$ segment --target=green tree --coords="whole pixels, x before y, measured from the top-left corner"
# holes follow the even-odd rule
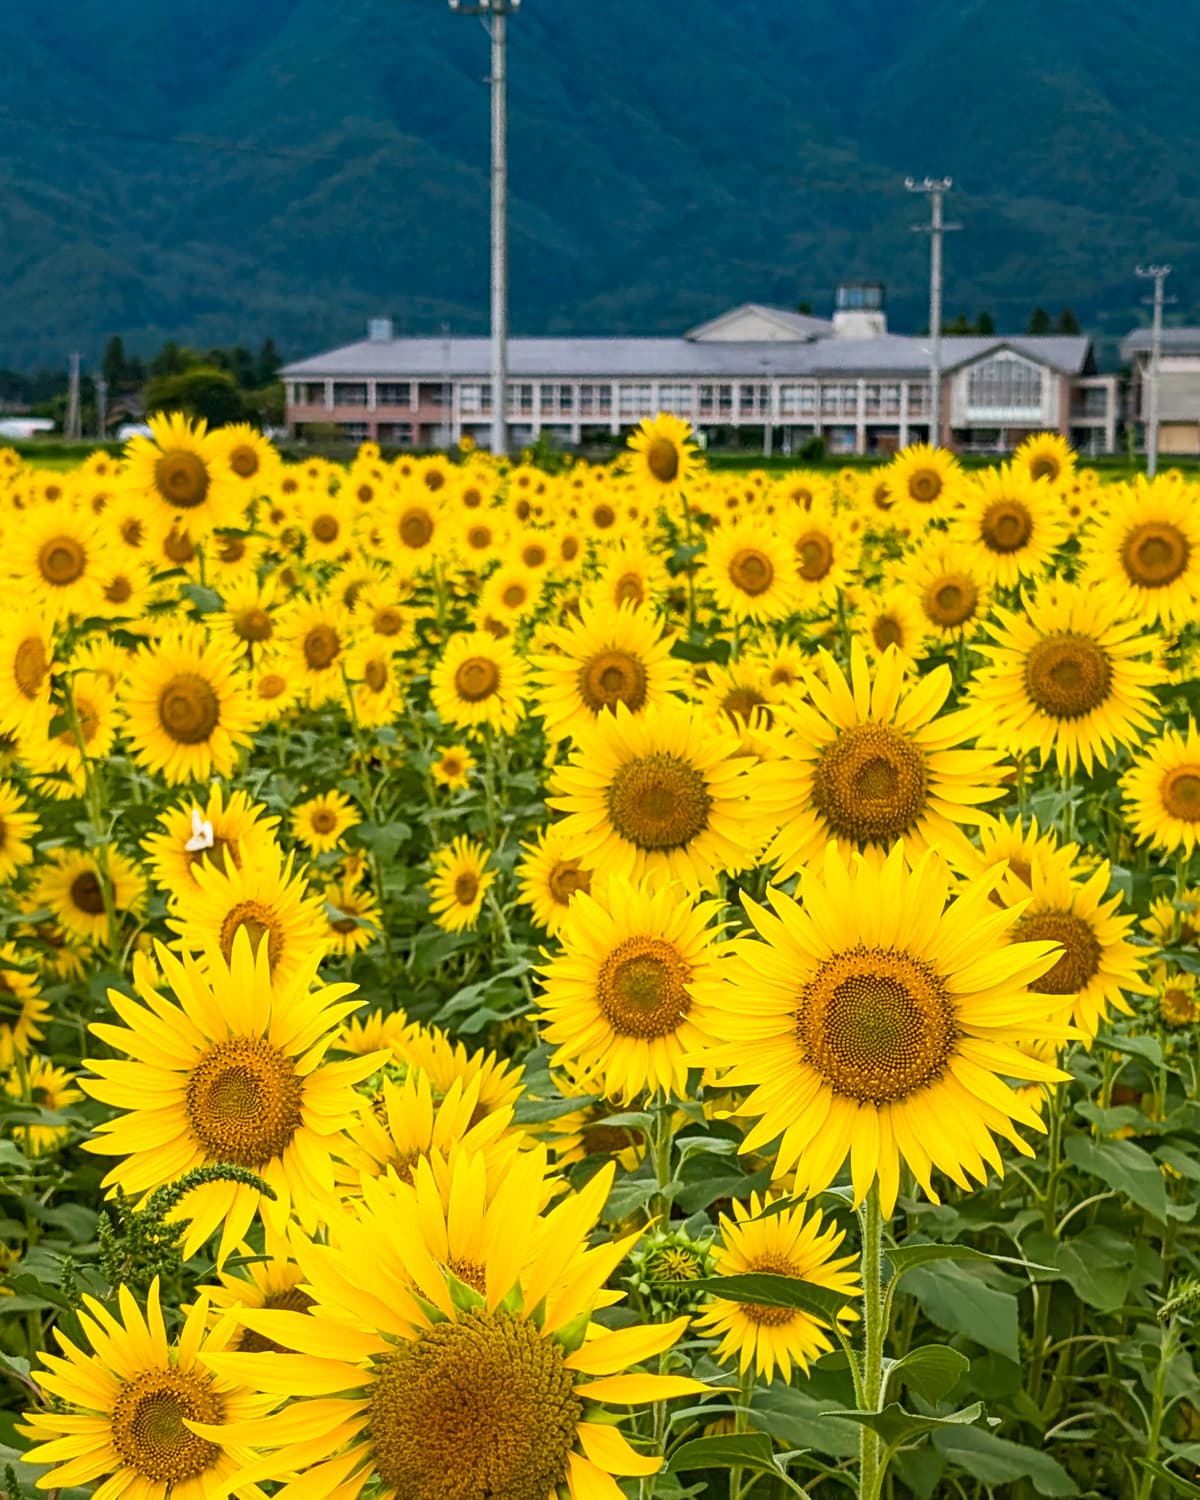
[[[1051,322],[1049,314],[1044,308],[1036,307],[1031,316],[1027,329],[1027,334],[1037,336],[1046,335],[1051,332]]]
[[[1077,317],[1071,308],[1067,307],[1061,311],[1058,319],[1056,331],[1063,335],[1078,335],[1082,331]]]
[[[994,320],[989,312],[983,311],[979,316],[976,326],[976,333],[982,336],[994,336],[996,331]]]
[[[263,342],[258,353],[254,384],[258,388],[269,386],[277,380],[282,362],[273,338],[268,337]]]
[[[243,397],[231,373],[211,366],[197,365],[176,373],[156,375],[148,382],[144,393],[147,412],[163,410],[182,412],[193,418],[203,418],[213,427],[240,421],[244,414]]]
[[[182,346],[176,340],[169,340],[151,361],[149,367],[149,374],[153,378],[178,375],[201,362],[195,352]]]

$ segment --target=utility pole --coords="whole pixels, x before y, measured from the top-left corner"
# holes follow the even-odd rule
[[[909,176],[904,180],[907,191],[928,194],[931,204],[931,219],[929,224],[912,226],[914,232],[929,233],[931,242],[930,271],[930,440],[933,447],[940,446],[942,433],[941,412],[942,358],[941,337],[943,289],[942,254],[942,238],[944,233],[961,229],[961,224],[943,222],[943,197],[952,187],[952,178],[933,179],[928,177],[919,182]]]
[[[1154,294],[1152,300],[1153,312],[1151,354],[1149,368],[1149,397],[1146,427],[1147,478],[1152,479],[1156,476],[1159,438],[1159,387],[1163,309],[1166,302],[1176,300],[1164,298],[1164,281],[1173,268],[1169,265],[1136,266],[1135,273],[1139,278],[1154,280]]]
[[[106,438],[107,398],[107,380],[101,375],[96,377],[95,386],[97,433],[98,438],[102,443]]]
[[[507,452],[508,293],[507,172],[507,102],[506,93],[507,17],[519,9],[521,0],[448,0],[454,13],[480,16],[491,37],[491,124],[492,146],[491,183],[491,329],[492,455],[504,456]]]
[[[81,355],[76,351],[69,355],[69,384],[67,405],[63,428],[64,439],[71,441],[79,441],[81,436],[80,375]]]
[[[769,458],[773,456],[773,435],[774,417],[773,384],[771,378],[771,366],[769,358],[763,358],[762,363],[765,380],[766,414],[764,429],[764,442],[763,451],[764,457]]]

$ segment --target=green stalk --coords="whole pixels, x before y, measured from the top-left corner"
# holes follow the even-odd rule
[[[694,573],[694,558],[689,558],[686,568],[688,599],[689,638],[694,637],[696,626],[695,584]],[[687,546],[689,550],[694,546],[694,533],[690,508],[686,495],[681,492],[680,499],[682,504]]]
[[[73,679],[68,677],[65,693],[66,716],[78,749],[85,781],[85,801],[89,821],[101,842],[94,847],[95,859],[106,919],[109,957],[115,969],[122,969],[122,961],[118,917],[108,858],[111,840],[107,833],[102,836],[105,810],[103,789],[88,751],[74,695]]]
[[[1147,1433],[1145,1458],[1147,1465],[1154,1463],[1158,1457],[1163,1422],[1166,1410],[1166,1384],[1179,1344],[1178,1326],[1175,1318],[1171,1318],[1164,1329],[1159,1359],[1153,1382],[1150,1424]],[[1139,1483],[1136,1500],[1151,1500],[1155,1481],[1155,1474],[1148,1467],[1143,1470]]]
[[[863,1332],[860,1411],[874,1413],[880,1411],[883,1379],[884,1307],[882,1285],[882,1217],[877,1182],[872,1184],[860,1215],[862,1239],[861,1261]],[[879,1435],[863,1425],[860,1443],[860,1500],[878,1500],[883,1480]]]

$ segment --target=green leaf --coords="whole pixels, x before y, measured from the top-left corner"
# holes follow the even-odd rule
[[[803,1388],[787,1387],[776,1384],[755,1389],[752,1400],[751,1421],[756,1428],[768,1433],[779,1442],[798,1449],[810,1449],[839,1458],[851,1457],[860,1450],[860,1433],[852,1423],[824,1417],[823,1412],[834,1402],[849,1398],[834,1394],[826,1394],[822,1400]]]
[[[917,1299],[926,1315],[939,1327],[949,1332],[963,1334],[984,1347],[1006,1356],[1015,1362],[1019,1360],[1018,1303],[1015,1295],[994,1289],[979,1276],[952,1262],[919,1267],[909,1276],[908,1289]]]
[[[753,1176],[748,1176],[741,1168],[740,1159],[707,1153],[693,1156],[681,1165],[678,1174],[680,1189],[676,1200],[684,1214],[691,1214],[707,1207],[719,1198],[746,1198],[754,1191],[762,1191],[769,1185],[771,1170],[769,1165]]]
[[[885,1248],[884,1253],[893,1268],[894,1273],[898,1277],[920,1266],[937,1261],[988,1261],[991,1257],[967,1245],[928,1242],[916,1244],[907,1243],[897,1247]]]
[[[179,591],[181,595],[190,600],[199,613],[209,613],[223,610],[224,602],[221,595],[215,590],[195,583],[190,583],[182,586]]]
[[[695,642],[684,640],[677,640],[672,647],[671,655],[679,659],[694,663],[716,662],[723,665],[728,661],[731,651],[731,641],[714,638],[709,642]]]
[[[848,1304],[855,1300],[853,1296],[798,1278],[756,1272],[694,1280],[688,1284],[693,1290],[708,1292],[717,1297],[745,1304],[799,1309],[828,1323]]]
[[[1089,1305],[1103,1312],[1113,1312],[1125,1305],[1134,1266],[1132,1247],[1128,1236],[1100,1226],[1092,1226],[1059,1246],[1056,1257],[1057,1266],[1078,1297]]]
[[[928,1344],[916,1347],[890,1365],[885,1378],[885,1393],[905,1385],[928,1402],[935,1403],[945,1399],[961,1377],[970,1367],[970,1360],[959,1351],[943,1344]]]
[[[771,1439],[762,1433],[702,1437],[681,1445],[672,1455],[667,1465],[667,1473],[685,1470],[731,1468],[740,1467],[759,1473],[780,1474],[785,1470],[775,1454]]]
[[[1170,1484],[1177,1494],[1181,1494],[1194,1500],[1200,1500],[1200,1486],[1178,1475],[1161,1462],[1150,1462],[1139,1457],[1136,1462],[1160,1479]]]
[[[1065,1155],[1072,1165],[1116,1189],[1160,1221],[1166,1220],[1167,1200],[1165,1186],[1160,1168],[1150,1154],[1130,1141],[1120,1140],[1094,1141],[1083,1135],[1072,1135],[1065,1142]]]
[[[1162,1066],[1163,1056],[1161,1047],[1156,1038],[1144,1035],[1132,1036],[1098,1035],[1095,1045],[1126,1055],[1138,1058],[1146,1062],[1156,1069]]]
[[[889,1447],[894,1447],[922,1434],[946,1427],[954,1427],[975,1422],[985,1414],[983,1405],[980,1401],[946,1416],[924,1416],[909,1412],[893,1401],[878,1412],[862,1412],[847,1410],[824,1411],[824,1417],[853,1421],[877,1433]]]
[[[1002,1484],[1023,1478],[1028,1478],[1039,1495],[1054,1497],[1076,1496],[1079,1492],[1067,1471],[1046,1453],[996,1436],[980,1427],[935,1433],[932,1441],[938,1449],[975,1479],[986,1485]]]

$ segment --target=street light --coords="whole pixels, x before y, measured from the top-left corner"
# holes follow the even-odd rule
[[[507,193],[506,24],[508,15],[519,11],[521,0],[448,0],[454,13],[481,17],[492,41],[491,96],[492,163],[491,168],[491,325],[492,453],[499,457],[507,453],[507,423],[506,416],[508,317]]]

